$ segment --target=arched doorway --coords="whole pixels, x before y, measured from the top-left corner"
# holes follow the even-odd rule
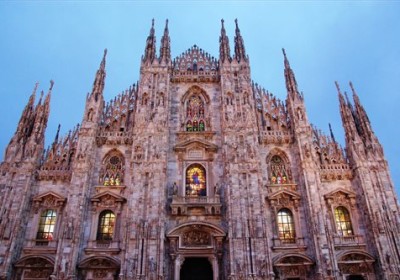
[[[189,257],[184,259],[184,261],[181,267],[180,276],[180,280],[213,280],[213,271],[212,266],[208,259],[207,258],[193,257]]]

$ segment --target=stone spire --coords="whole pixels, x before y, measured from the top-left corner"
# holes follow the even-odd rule
[[[220,61],[223,62],[229,62],[231,61],[230,52],[229,40],[226,34],[225,28],[224,25],[224,21],[225,20],[221,19],[221,23],[222,25],[221,30],[221,34],[219,39],[220,47]]]
[[[235,39],[234,37],[235,45],[235,57],[238,62],[243,61],[247,61],[248,59],[248,57],[246,55],[244,43],[243,39],[240,33],[240,30],[238,26],[238,22],[236,18],[235,20],[236,27],[235,32]]]
[[[170,40],[168,26],[168,20],[167,18],[164,32],[164,33],[161,39],[160,54],[160,58],[159,56],[160,63],[169,63],[171,60],[171,53]]]
[[[367,140],[372,141],[375,137],[374,133],[372,130],[370,122],[367,114],[359,99],[358,95],[355,90],[352,83],[350,81],[349,84],[353,94],[354,108],[354,112],[357,118],[357,123],[359,127],[359,130],[363,137]]]
[[[106,61],[107,49],[105,49],[103,57],[98,70],[97,70],[94,82],[92,91],[90,94],[88,93],[86,101],[84,117],[82,120],[92,122],[97,122],[101,111],[104,105],[103,93],[105,85],[106,71],[105,69],[106,65]]]
[[[105,48],[102,60],[100,64],[100,66],[96,73],[95,79],[93,85],[92,93],[91,93],[90,97],[94,97],[94,100],[97,102],[100,94],[101,96],[103,93],[105,83],[106,73],[105,69],[106,63],[107,48],[106,50]]]
[[[301,94],[299,93],[297,84],[293,70],[292,70],[284,48],[282,50],[284,57],[284,72],[286,84],[287,91],[289,96],[294,100],[296,98],[303,99]]]
[[[152,25],[151,27],[149,36],[147,38],[144,57],[143,55],[142,60],[142,62],[147,63],[152,63],[156,57],[156,42],[154,24],[154,19],[152,19]]]
[[[354,119],[351,105],[346,97],[346,100],[340,89],[338,82],[335,82],[336,87],[337,89],[339,101],[340,111],[342,122],[345,132],[346,139],[348,143],[354,141],[358,136],[356,125]]]
[[[33,91],[21,115],[15,135],[19,135],[18,138],[23,137],[24,134],[30,134],[30,130],[31,124],[33,120],[34,114],[34,105],[36,97],[36,94],[39,83],[36,83],[34,87]]]
[[[43,147],[44,145],[44,139],[45,135],[44,135],[47,125],[49,115],[50,111],[50,105],[51,95],[54,83],[51,79],[50,83],[50,87],[43,103],[41,102],[42,96],[35,110],[35,123],[33,129],[35,141],[31,144],[38,144],[38,143],[43,141]]]

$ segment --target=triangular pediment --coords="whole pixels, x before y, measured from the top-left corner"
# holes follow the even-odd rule
[[[95,202],[107,200],[113,200],[117,202],[124,202],[126,199],[123,197],[113,192],[109,191],[104,191],[106,192],[102,192],[92,197],[91,200],[93,202]]]
[[[215,152],[218,150],[218,146],[212,143],[205,140],[194,138],[196,139],[190,139],[180,142],[174,146],[174,150],[184,152],[190,149],[203,149],[207,151],[210,151]]]
[[[355,198],[356,196],[356,195],[353,191],[347,190],[343,188],[338,188],[331,192],[324,195],[325,199],[328,199],[333,198],[339,196],[344,196],[348,198]]]
[[[66,198],[54,192],[50,191],[36,196],[33,199],[34,202],[42,202],[46,200],[50,200],[60,202],[65,202]]]
[[[38,211],[39,207],[54,208],[64,207],[62,206],[66,203],[66,198],[54,192],[50,191],[45,193],[38,195],[33,198],[33,200],[35,211]]]
[[[293,200],[300,200],[301,197],[300,196],[298,193],[288,190],[280,190],[276,192],[269,196],[268,197],[269,200],[274,200],[284,198],[284,197],[289,198]]]

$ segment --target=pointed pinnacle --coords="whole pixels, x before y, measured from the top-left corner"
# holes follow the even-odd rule
[[[236,29],[239,30],[237,17],[235,20]]]
[[[33,90],[32,95],[35,95],[37,91],[39,83],[40,82],[36,82]]]
[[[290,68],[290,64],[286,54],[286,52],[284,48],[282,48],[282,50],[284,57],[284,62],[285,68]]]
[[[54,82],[53,80],[50,80],[50,85],[49,92],[51,92],[53,88]]]
[[[351,81],[350,80],[349,84],[353,94],[353,96],[357,96],[357,94],[355,90]]]
[[[61,125],[59,124],[58,123],[58,128],[56,134],[54,142],[55,143],[58,141],[60,129]]]
[[[335,142],[336,144],[335,136],[334,136],[332,128],[330,123],[328,123],[331,137],[334,143]]]
[[[339,95],[341,95],[341,91],[339,85],[337,81],[335,81],[335,85],[337,89]]]

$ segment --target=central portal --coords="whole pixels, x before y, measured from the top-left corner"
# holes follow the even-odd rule
[[[180,280],[213,280],[213,272],[211,264],[207,258],[203,258],[189,257],[190,258],[185,258],[185,260],[181,267],[180,276]]]

